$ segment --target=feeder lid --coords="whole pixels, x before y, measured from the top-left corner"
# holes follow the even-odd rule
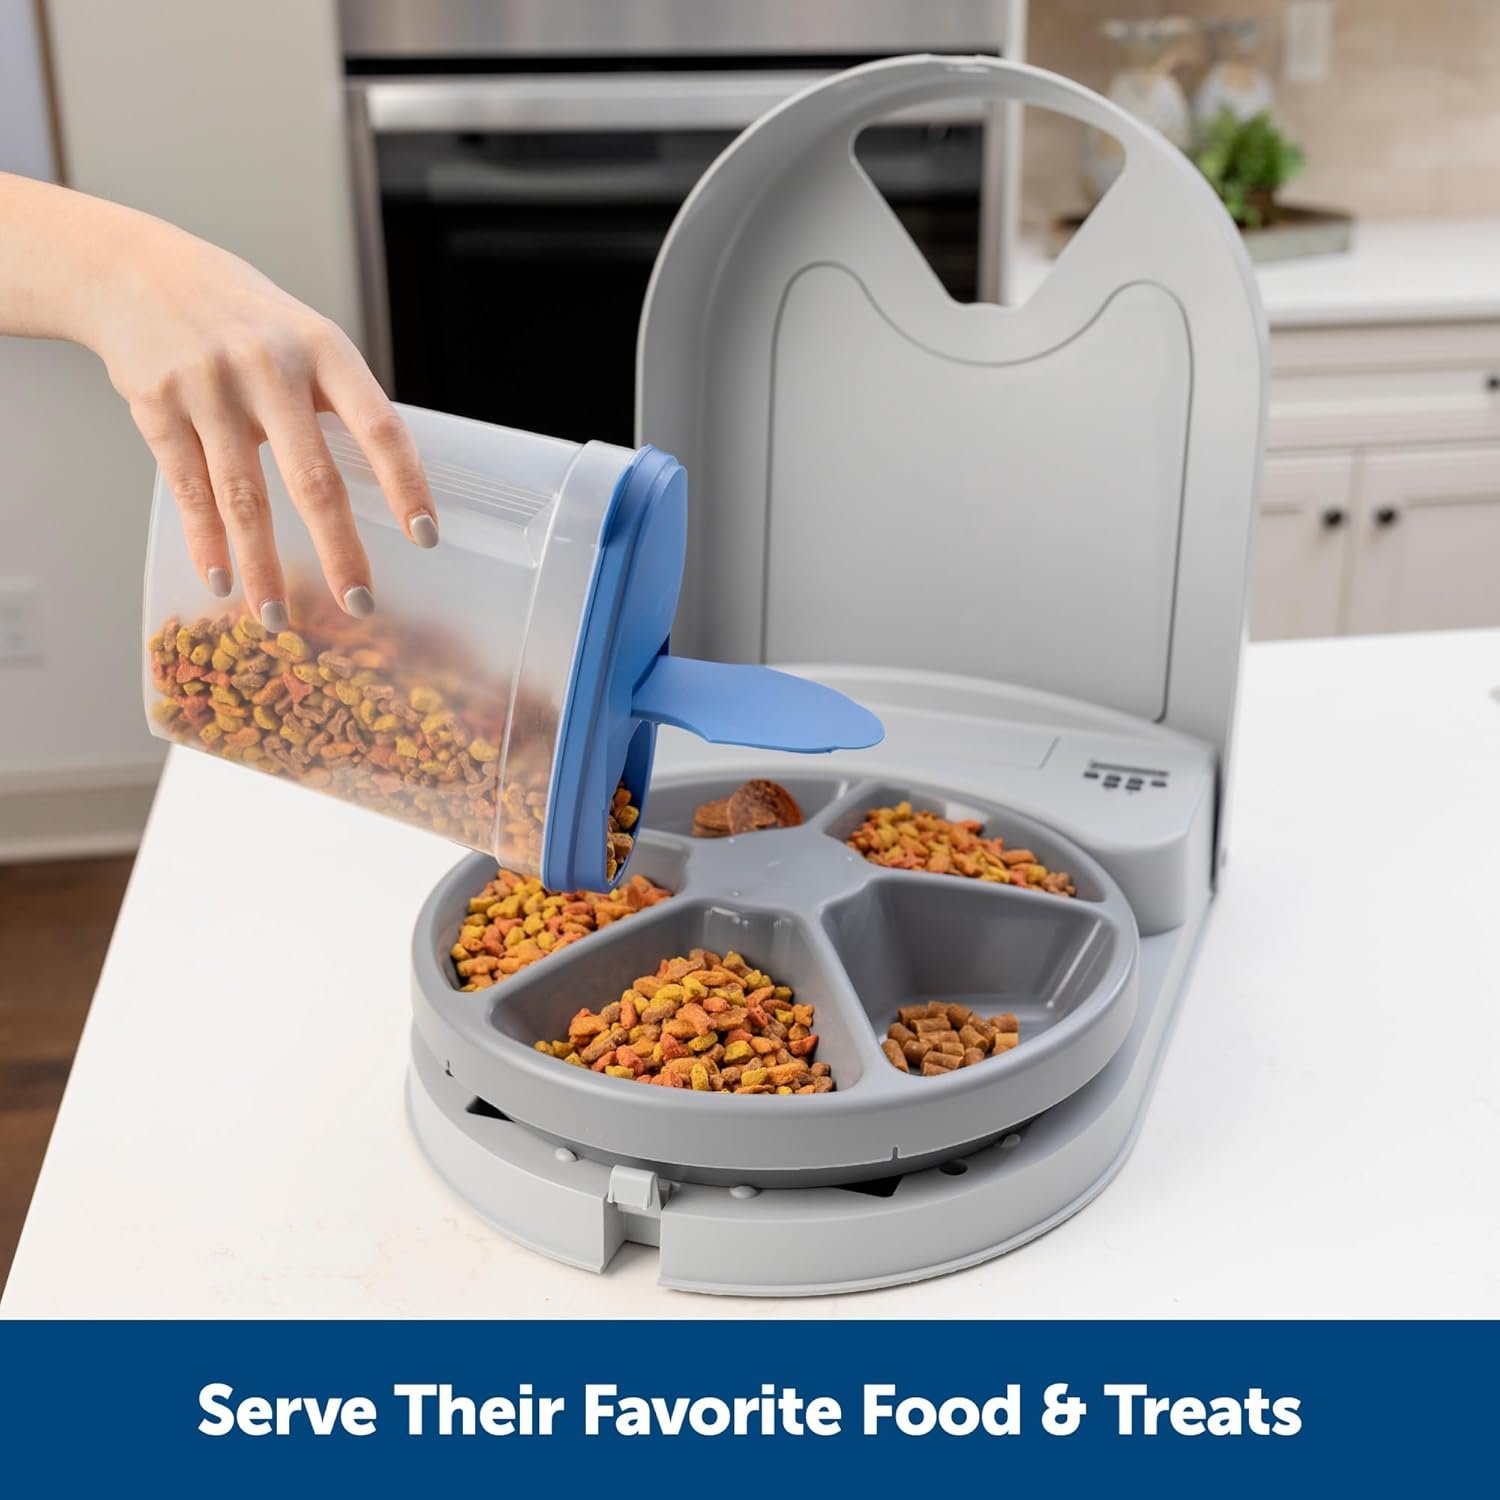
[[[643,312],[638,367],[637,436],[672,450],[694,475],[691,560],[674,637],[683,649],[728,661],[799,661],[920,669],[1020,684],[1162,723],[1214,746],[1223,767],[1230,747],[1265,394],[1265,330],[1252,271],[1235,228],[1192,164],[1152,130],[1077,84],[992,57],[923,56],[872,62],[815,85],[758,120],[719,157],[686,200],[660,252]],[[858,162],[859,133],[904,111],[962,99],[1041,106],[1111,135],[1123,146],[1124,168],[1036,292],[1020,306],[957,303]]]
[[[725,664],[673,656],[667,647],[683,575],[687,521],[686,472],[676,459],[647,445],[635,453],[618,477],[600,528],[600,541],[559,728],[543,841],[541,879],[551,889],[608,888],[603,814],[622,779],[638,807],[644,807],[657,726],[666,723],[717,743],[805,753],[868,748],[884,737],[879,718],[832,688],[762,666]]]

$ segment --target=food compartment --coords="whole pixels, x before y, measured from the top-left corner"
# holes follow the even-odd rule
[[[494,989],[488,1023],[496,1033],[530,1052],[547,1069],[557,1069],[559,1085],[596,1082],[623,1090],[631,1085],[535,1052],[535,1043],[567,1038],[570,1019],[582,1009],[597,1011],[620,998],[639,976],[654,974],[662,960],[686,956],[699,947],[723,956],[733,952],[793,991],[792,1003],[814,1006],[813,1029],[819,1041],[806,1061],[828,1063],[836,1092],[852,1087],[864,1071],[859,1042],[847,1004],[838,1004],[839,976],[809,928],[792,913],[739,910],[718,902],[677,897],[605,931],[521,973]],[[798,1101],[812,1104],[834,1095],[819,1095]],[[641,1088],[642,1093],[674,1093],[678,1090]],[[768,1109],[788,1102],[780,1098],[765,1102]]]
[[[745,775],[731,773],[720,776],[651,783],[649,823],[653,830],[685,837],[692,837],[696,810],[705,803],[728,798],[749,778]],[[851,784],[847,778],[824,775],[788,775],[779,773],[768,779],[782,787],[795,799],[806,825],[847,792]]]
[[[956,798],[950,793],[917,785],[893,783],[868,783],[853,787],[823,821],[827,835],[847,845],[848,840],[864,823],[869,812],[908,803],[914,812],[931,812],[950,822],[978,822],[982,839],[1002,839],[1007,852],[1030,850],[1049,872],[1066,872],[1075,891],[1070,898],[1028,886],[1034,893],[1058,901],[1076,900],[1102,902],[1105,890],[1093,862],[1078,849],[1030,816],[982,802]],[[980,883],[958,872],[947,872],[950,879]],[[902,873],[927,876],[932,871],[920,870]]]
[[[419,942],[425,934],[424,953],[445,985],[456,990],[462,988],[466,977],[458,975],[453,950],[472,902],[498,874],[495,861],[487,855],[474,855],[462,861],[447,875],[429,900],[432,916],[418,924]],[[615,895],[638,875],[675,897],[686,881],[686,852],[669,841],[655,840],[648,835],[639,840],[631,864],[630,874]],[[603,936],[624,920],[635,920],[656,908],[649,908],[589,934],[587,941]]]
[[[926,881],[879,877],[859,894],[831,906],[824,924],[878,1040],[883,1039],[901,1008],[936,1000],[968,1007],[982,1015],[1015,1014],[1020,1040],[1016,1049],[959,1071],[981,1075],[1032,1047],[1065,1021],[1109,996],[1108,976],[1120,955],[1121,936],[1115,925],[1090,908],[1062,900],[1035,900],[1005,888],[955,881]]]

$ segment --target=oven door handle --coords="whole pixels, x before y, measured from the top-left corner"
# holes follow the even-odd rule
[[[740,130],[803,89],[831,75],[825,70],[800,70],[657,73],[615,73],[354,79],[348,84],[373,135],[423,132],[532,133],[538,132],[691,131]],[[983,119],[980,106],[971,101],[939,102],[895,119],[905,123],[945,124]]]

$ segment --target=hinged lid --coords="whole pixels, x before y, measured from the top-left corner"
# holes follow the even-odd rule
[[[910,57],[861,66],[802,93],[754,124],[718,159],[685,203],[660,254],[643,314],[639,356],[638,434],[677,455],[694,477],[688,563],[674,640],[682,649],[723,660],[833,661],[925,668],[1015,682],[1108,706],[1203,738],[1227,761],[1241,642],[1265,389],[1265,329],[1253,275],[1234,226],[1194,167],[1161,137],[1086,89],[1047,73],[987,57]],[[1050,108],[1103,130],[1122,143],[1125,167],[1034,296],[1018,308],[954,302],[855,158],[860,130],[909,106],[966,95]]]

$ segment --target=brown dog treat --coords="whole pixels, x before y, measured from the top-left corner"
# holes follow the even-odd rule
[[[802,825],[803,816],[799,805],[785,788],[770,780],[756,779],[742,784],[728,800],[727,814],[730,833],[735,835],[779,827],[789,828]]]
[[[693,837],[725,837],[730,833],[729,810],[729,798],[725,798],[702,803],[695,811],[692,831]]]

